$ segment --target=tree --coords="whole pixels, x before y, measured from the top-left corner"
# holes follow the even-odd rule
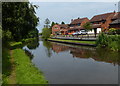
[[[62,20],[61,24],[65,24]]]
[[[83,26],[87,31],[91,31],[92,30],[92,26],[90,22],[88,22],[83,25]]]
[[[88,22],[84,24],[83,27],[84,29],[85,27],[86,31],[91,31],[92,29],[92,24],[89,22]],[[88,36],[89,36],[89,35],[88,34]]]
[[[52,28],[55,24],[55,22],[52,22],[51,27]]]
[[[49,27],[50,21],[48,18],[45,20],[45,24],[47,25],[44,25],[44,28],[49,28],[50,26]]]
[[[35,5],[33,5],[28,2],[18,2],[20,3],[16,2],[12,3],[7,2],[3,2],[2,5],[2,26],[4,31],[7,32],[5,31],[10,31],[12,35],[14,40],[17,41],[21,40],[21,39],[29,37],[29,35],[28,37],[30,31],[36,30],[36,26],[37,26],[39,20],[38,19],[36,15],[35,8],[37,8],[37,6]]]
[[[51,33],[50,29],[48,28],[43,28],[42,31],[42,37],[46,40],[50,37]]]

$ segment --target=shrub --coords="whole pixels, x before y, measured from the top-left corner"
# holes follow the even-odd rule
[[[97,46],[104,47],[108,46],[108,36],[106,34],[102,33],[98,36],[98,38],[96,42]]]
[[[48,28],[43,28],[42,31],[42,36],[45,40],[49,38],[51,33],[50,29]]]
[[[109,34],[116,34],[116,31],[118,31],[114,28],[110,28],[109,30]]]
[[[120,35],[107,35],[103,33],[101,33],[98,38],[96,42],[97,46],[102,47],[106,47],[114,51],[120,51],[120,44],[119,46],[120,42]]]

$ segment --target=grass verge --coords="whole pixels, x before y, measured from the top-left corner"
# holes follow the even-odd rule
[[[3,83],[1,84],[7,84],[9,81],[9,76],[11,73],[12,69],[12,65],[10,61],[11,57],[10,54],[10,50],[9,49],[4,47],[3,49],[2,47],[2,77]]]
[[[76,43],[89,44],[96,44],[96,42],[94,41],[82,41],[72,40],[68,40],[56,39],[51,39],[49,38],[48,40],[60,41],[65,42],[71,42]]]
[[[43,75],[42,72],[40,72],[37,68],[33,67],[35,66],[31,64],[33,63],[31,63],[29,58],[22,49],[14,49],[13,52],[13,56],[15,61],[16,67],[16,80],[17,84],[47,84],[48,83],[47,80],[46,81]]]

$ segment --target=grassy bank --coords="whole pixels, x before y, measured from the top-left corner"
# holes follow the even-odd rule
[[[34,67],[30,61],[29,57],[28,57],[22,49],[14,49],[13,51],[13,55],[16,66],[16,82],[19,84],[47,84],[47,82],[44,77],[42,73],[43,72],[41,72],[36,68]]]
[[[50,39],[50,38],[47,40],[52,40],[65,42],[71,42],[76,43],[89,44],[95,44],[97,42],[93,41],[82,41],[72,40],[68,40],[56,39]]]
[[[22,47],[27,43],[25,42],[30,43],[35,40],[33,39],[27,39],[21,42],[9,42],[9,46],[8,47],[4,46],[3,45],[2,55],[3,53],[2,60],[3,64],[2,67],[3,73],[2,71],[3,85],[4,86],[7,84],[46,84],[49,82],[46,80],[45,79],[42,72],[41,72],[33,65],[32,64],[30,60],[30,58],[21,47]]]
[[[11,64],[10,60],[11,58],[10,54],[10,50],[6,48],[3,48],[2,51],[2,76],[3,84],[4,84],[8,83],[8,78],[11,73]]]

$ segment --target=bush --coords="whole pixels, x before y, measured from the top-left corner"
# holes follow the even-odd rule
[[[114,51],[120,51],[120,44],[119,46],[120,42],[120,35],[107,35],[103,33],[101,33],[98,38],[96,42],[97,46],[102,47],[106,47]]]
[[[98,38],[96,42],[97,46],[104,47],[108,46],[108,36],[106,34],[102,33],[101,33]]]
[[[118,31],[114,28],[110,28],[109,30],[109,34],[116,34],[116,31]]]
[[[45,40],[49,38],[51,33],[50,29],[48,28],[43,28],[42,31],[42,36]]]

